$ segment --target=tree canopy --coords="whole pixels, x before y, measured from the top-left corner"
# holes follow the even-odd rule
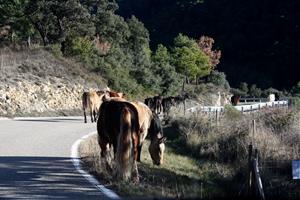
[[[213,39],[208,37],[201,37],[198,41],[180,33],[174,40],[173,45],[166,47],[162,45],[155,46],[153,53],[150,48],[150,36],[149,32],[142,22],[133,15],[125,18],[115,13],[119,7],[115,0],[16,0],[11,1],[1,1],[0,6],[0,28],[4,26],[7,27],[11,37],[3,39],[0,34],[0,40],[7,40],[17,43],[31,39],[36,43],[49,47],[55,54],[70,57],[74,57],[83,62],[89,65],[107,79],[110,86],[117,90],[121,90],[130,94],[157,94],[172,95],[179,92],[185,76],[189,79],[193,80],[208,75],[216,66],[219,62],[221,52],[212,50]],[[193,3],[181,2],[180,6],[192,6],[200,2],[193,1]],[[220,79],[225,79],[224,75]]]
[[[176,68],[177,72],[178,72],[187,76],[187,78],[194,79],[195,81],[198,77],[202,77],[209,74],[213,67],[209,60],[209,57],[201,50],[196,41],[188,37],[181,34],[179,34],[174,40],[174,46],[172,49],[172,63]]]

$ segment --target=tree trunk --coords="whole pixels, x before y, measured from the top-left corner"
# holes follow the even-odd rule
[[[49,41],[47,37],[47,33],[45,29],[44,31],[42,27],[40,24],[41,23],[35,22],[29,17],[29,19],[33,25],[38,31],[43,41],[43,45],[46,46],[49,44]]]
[[[31,46],[31,38],[32,37],[28,36],[27,41],[28,48],[32,47]]]

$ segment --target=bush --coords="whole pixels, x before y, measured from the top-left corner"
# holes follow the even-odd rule
[[[186,119],[180,118],[174,119],[171,123],[172,127],[178,131],[180,135],[180,144],[176,144],[185,147],[189,153],[199,158],[204,158],[221,163],[226,163],[230,162],[230,165],[242,167],[245,165],[247,156],[247,149],[251,140],[258,150],[262,161],[267,159],[276,160],[281,160],[283,155],[287,159],[296,159],[299,153],[298,143],[300,142],[300,126],[299,128],[300,113],[294,110],[289,110],[283,113],[281,109],[274,109],[262,110],[260,115],[253,116],[242,114],[231,107],[227,107],[225,113],[218,124],[210,120],[207,115],[192,116]],[[252,134],[252,118],[256,119],[256,135]]]
[[[275,94],[275,96],[279,98],[284,96],[283,92],[273,88],[269,88],[265,90],[264,89],[263,93],[262,93],[264,97],[267,97],[271,94]]]
[[[294,96],[300,97],[300,80],[292,89],[291,91]]]
[[[252,85],[251,86],[249,90],[249,95],[253,97],[261,97],[262,93],[262,90],[259,88],[254,84]]]
[[[245,96],[248,94],[243,91],[239,89],[235,88],[231,88],[230,91],[232,94],[241,96]]]
[[[236,120],[237,120],[242,117],[243,114],[233,106],[231,105],[226,105],[224,106],[225,112],[225,117],[229,119]]]
[[[227,82],[225,73],[217,71],[212,71],[212,72],[207,78],[208,82],[210,82],[218,86],[221,86],[225,88],[225,89],[229,89],[230,87],[228,81]]]
[[[52,44],[48,46],[47,45],[46,50],[47,50],[54,54],[56,57],[62,57],[63,55],[61,51],[61,45],[59,44]]]
[[[291,97],[289,101],[291,102],[289,102],[292,107],[293,107],[298,110],[300,110],[300,97],[292,97],[292,99]]]
[[[65,43],[67,43],[65,51],[66,54],[70,56],[74,56],[79,58],[79,59],[83,60],[88,63],[89,63],[91,58],[93,57],[94,51],[94,46],[93,41],[92,41],[87,37],[75,37],[74,39],[70,39]]]

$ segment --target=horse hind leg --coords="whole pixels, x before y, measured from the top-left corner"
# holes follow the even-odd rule
[[[142,145],[138,145],[137,150],[137,161],[140,162],[141,162],[141,157]]]
[[[138,170],[137,163],[138,162],[134,161],[132,171],[133,169],[132,174],[132,179],[134,183],[139,183],[139,175]]]
[[[106,172],[107,170],[108,174],[111,174],[113,171],[112,162],[112,158],[110,154],[110,151],[109,144],[103,141],[99,138],[98,137],[98,142],[101,149],[100,157],[101,165],[102,166],[104,167],[105,165]]]
[[[94,122],[98,121],[97,120],[97,112],[94,110],[93,112]]]

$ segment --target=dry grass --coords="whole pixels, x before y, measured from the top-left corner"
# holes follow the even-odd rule
[[[154,166],[148,152],[149,141],[146,141],[143,147],[142,158],[142,163],[138,163],[138,167],[140,175],[140,183],[136,184],[129,182],[118,182],[113,179],[113,175],[107,171],[104,162],[100,159],[100,150],[97,141],[97,136],[93,134],[93,136],[85,140],[81,145],[79,150],[85,167],[89,170],[90,173],[95,175],[104,185],[113,189],[122,196],[127,197],[138,197],[142,198],[149,197],[160,197],[183,198],[193,198],[198,197],[202,194],[204,196],[214,196],[214,192],[218,190],[218,186],[213,183],[208,181],[213,175],[211,169],[210,171],[212,163],[204,163],[189,156],[185,155],[179,153],[171,147],[167,147],[165,154],[166,155],[164,164],[161,166]],[[217,194],[222,194],[223,191],[220,188]]]
[[[289,187],[295,184],[291,179],[291,160],[295,159],[299,159],[300,125],[299,126],[300,115],[299,111],[294,110],[276,109],[265,109],[260,112],[248,115],[242,115],[230,109],[225,112],[218,125],[215,121],[211,122],[207,115],[200,115],[186,119],[184,118],[175,119],[171,124],[181,133],[180,142],[193,156],[200,159],[204,159],[208,162],[214,162],[219,164],[214,167],[224,179],[231,178],[233,186],[235,182],[238,189],[238,183],[242,184],[245,180],[247,164],[248,145],[252,142],[254,146],[259,152],[259,160],[263,167],[261,170],[263,175],[263,182],[266,187],[267,195],[271,196],[274,192],[286,189],[287,191],[281,193],[281,197],[290,193],[296,192]],[[254,135],[251,123],[254,118],[256,121],[256,131]],[[234,172],[230,175],[230,171],[228,167]],[[227,167],[223,170],[224,165]],[[297,198],[300,198],[299,193]]]
[[[78,83],[84,85],[88,87],[104,87],[105,81],[101,76],[93,72],[88,66],[78,63],[73,60],[64,58],[63,57],[55,56],[50,52],[41,47],[39,47],[32,49],[28,49],[20,51],[6,47],[4,48],[0,48],[0,82],[3,82],[11,84],[15,84],[16,81],[25,79],[26,80],[34,82],[43,82],[47,81],[51,83],[59,81],[62,82]]]
[[[198,198],[202,195],[205,198],[227,197],[236,197],[241,187],[245,182],[245,172],[247,168],[247,149],[251,141],[259,150],[260,162],[281,160],[283,156],[287,159],[295,159],[300,154],[299,149],[294,141],[299,141],[300,138],[299,113],[291,110],[282,112],[275,110],[272,111],[266,110],[260,114],[250,115],[240,115],[234,111],[229,110],[222,118],[218,125],[213,121],[213,122],[205,115],[192,116],[188,118],[180,118],[172,119],[171,124],[164,129],[166,135],[168,140],[165,156],[165,163],[161,167],[153,166],[147,149],[148,145],[148,140],[143,148],[142,157],[142,163],[138,164],[140,175],[140,184],[127,183],[117,182],[113,180],[112,175],[107,172],[99,160],[99,154],[100,150],[97,143],[96,136],[91,137],[84,142],[81,147],[81,154],[86,167],[90,170],[90,172],[97,175],[101,181],[118,192],[121,196],[132,197],[147,197]],[[257,130],[254,138],[252,134],[251,121],[254,117],[257,122]],[[276,122],[270,123],[270,118],[276,121],[278,120],[282,123],[275,133],[273,127]]]
[[[181,139],[185,146],[196,156],[203,157],[207,157],[212,159],[216,159],[221,162],[232,161],[243,161],[247,154],[247,149],[250,142],[252,142],[260,151],[260,155],[261,159],[278,159],[284,155],[288,159],[296,158],[299,152],[296,147],[299,143],[300,135],[299,118],[300,120],[299,112],[292,110],[273,109],[269,110],[267,109],[253,115],[242,115],[231,110],[227,110],[217,125],[209,119],[207,115],[197,115],[197,117],[192,116],[189,118],[179,118],[172,121],[172,126],[179,130],[181,134]],[[256,121],[256,132],[253,136],[252,121],[254,118]]]

